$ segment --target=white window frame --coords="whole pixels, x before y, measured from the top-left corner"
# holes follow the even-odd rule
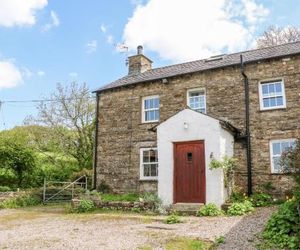
[[[206,105],[206,90],[203,88],[195,88],[191,89],[188,89],[187,92],[187,106],[196,111],[196,109],[191,108],[190,105],[190,93],[193,92],[202,92],[204,93],[203,97],[204,95],[204,107],[205,111],[204,114],[208,113],[207,112]]]
[[[158,110],[159,114],[160,117],[160,103],[158,108],[148,109],[146,110],[144,105],[144,101],[150,99],[158,98],[160,102],[159,96],[158,95],[154,95],[152,96],[147,96],[142,98],[142,123],[149,123],[158,122],[159,120],[160,119],[147,121],[146,122],[145,117],[146,111]]]
[[[156,147],[151,147],[149,148],[140,148],[140,180],[158,180],[158,175],[156,176],[144,176],[144,164],[145,164],[143,161],[143,152],[145,151],[156,150],[158,154],[158,152]],[[158,161],[154,163],[153,162],[151,163],[146,163],[147,164],[157,164],[157,174],[159,170],[158,167],[159,167],[158,162]]]
[[[294,138],[290,138],[288,139],[282,139],[270,140],[269,144],[270,154],[271,169],[271,173],[276,174],[282,174],[284,173],[275,171],[273,159],[274,156],[280,156],[278,155],[274,155],[273,152],[273,143],[278,143],[291,142],[295,142],[298,140]]]
[[[274,78],[272,79],[267,79],[259,81],[259,96],[260,106],[260,110],[264,111],[265,110],[271,110],[282,109],[286,108],[286,101],[285,88],[284,79],[282,78]],[[262,86],[264,84],[275,82],[278,82],[281,81],[282,92],[283,104],[279,106],[269,107],[264,107],[263,103],[263,99]],[[277,97],[276,95],[273,97]]]

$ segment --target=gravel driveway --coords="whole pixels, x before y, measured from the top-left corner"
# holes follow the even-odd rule
[[[219,236],[226,236],[225,244],[220,247],[220,249],[251,249],[253,241],[254,234],[260,231],[265,221],[274,208],[268,208],[260,209],[252,215],[244,217],[207,217],[203,218],[191,217],[183,217],[184,223],[171,225],[162,224],[163,217],[144,216],[123,214],[65,214],[58,209],[48,208],[33,208],[35,209],[0,210],[0,249],[103,249],[107,250],[114,249],[164,249],[164,245],[171,239],[178,237],[187,237],[200,239],[213,240]]]

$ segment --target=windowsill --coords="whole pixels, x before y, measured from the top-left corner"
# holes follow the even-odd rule
[[[273,108],[265,109],[261,109],[258,111],[262,112],[273,111],[281,110],[285,110],[288,108],[286,107],[279,107],[277,108]]]
[[[271,175],[277,176],[281,176],[290,175],[293,173],[271,173]]]
[[[158,181],[157,177],[156,179],[141,179],[140,177],[139,181],[142,182],[157,182]]]
[[[149,125],[153,124],[157,124],[160,122],[158,121],[152,121],[150,122],[143,122],[138,124],[140,125],[144,125],[151,124]]]

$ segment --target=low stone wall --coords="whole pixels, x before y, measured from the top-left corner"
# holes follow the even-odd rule
[[[155,205],[154,203],[146,202],[135,202],[117,201],[105,201],[93,200],[95,207],[100,208],[110,209],[115,210],[119,210],[130,211],[135,209],[141,211],[152,211],[155,209]],[[78,207],[80,203],[80,199],[73,199],[72,202],[72,207],[74,208]]]
[[[0,192],[0,202],[4,201],[4,200],[16,197],[22,194],[24,192],[19,192],[9,191],[7,192]]]

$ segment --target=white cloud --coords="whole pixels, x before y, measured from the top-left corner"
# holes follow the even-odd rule
[[[43,32],[47,32],[48,31],[54,27],[58,27],[60,25],[60,21],[58,16],[56,12],[55,11],[51,11],[51,13],[50,11],[51,21],[44,26],[42,30]]]
[[[69,77],[73,78],[77,78],[78,77],[78,73],[76,72],[71,72],[70,74],[69,72]]]
[[[100,30],[103,32],[101,33],[106,33],[107,29],[106,25],[102,24],[101,23]]]
[[[109,44],[113,44],[114,42],[114,37],[112,35],[108,35],[106,38],[107,43]]]
[[[8,27],[17,26],[21,26],[26,25],[30,26],[35,24],[36,22],[36,12],[41,9],[43,9],[46,5],[47,7],[48,1],[46,0],[0,0],[0,26]]]
[[[3,61],[0,61],[0,89],[5,88],[12,88],[22,83],[22,74],[20,70],[13,62],[5,60],[1,60]]]
[[[131,4],[134,5],[140,5],[145,1],[141,0],[130,0]]]
[[[226,52],[232,52],[245,49],[253,42],[254,38],[255,26],[268,15],[268,10],[261,5],[257,4],[255,0],[212,0],[208,1],[190,0],[149,0],[146,4],[137,6],[132,16],[129,20],[125,27],[123,36],[125,43],[130,49],[134,49],[139,45],[144,45],[147,49],[157,52],[164,59],[169,59],[177,62],[198,59]]]
[[[38,72],[37,70],[37,75],[41,77],[44,76],[45,76],[45,72],[41,70],[39,70]]]
[[[261,21],[269,14],[269,10],[265,8],[264,7],[262,4],[256,4],[255,0],[242,0],[242,2],[244,6],[243,12],[242,12],[245,16],[247,21],[251,24],[255,24],[260,21]]]
[[[108,33],[108,26],[104,24],[101,24],[100,29],[106,39],[106,42],[111,45],[114,44],[114,36],[112,34]]]
[[[25,67],[24,66],[21,70],[22,77],[23,76],[24,76],[28,78],[32,77],[33,75],[32,71],[29,69]]]
[[[93,40],[89,42],[85,45],[86,47],[86,52],[88,53],[92,53],[96,52],[98,46],[98,42],[95,40]]]

